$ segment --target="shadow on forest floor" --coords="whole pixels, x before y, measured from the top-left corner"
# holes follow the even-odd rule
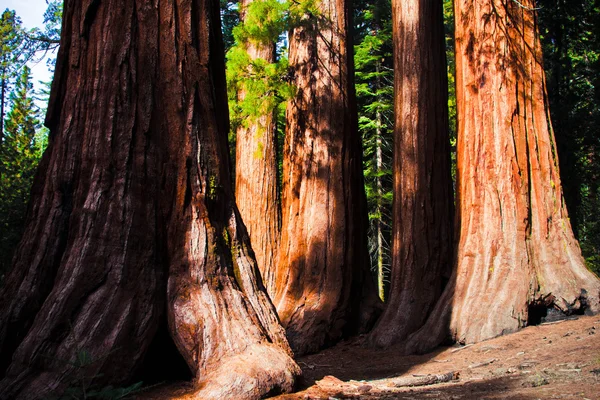
[[[469,346],[440,348],[429,354],[413,356],[403,356],[400,349],[375,349],[362,346],[360,338],[343,342],[319,353],[299,358],[298,362],[303,370],[304,376],[298,393],[280,396],[276,399],[448,399],[539,399],[560,398],[599,399],[600,387],[600,317],[594,316],[528,327],[516,333],[493,339]],[[458,371],[459,379],[451,382],[419,387],[389,388],[389,378],[410,378]]]

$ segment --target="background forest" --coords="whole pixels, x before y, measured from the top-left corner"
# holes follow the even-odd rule
[[[589,268],[597,273],[600,269],[600,214],[596,211],[600,205],[600,135],[598,131],[600,124],[600,2],[596,0],[537,0],[551,115],[557,142],[564,193],[573,229]],[[47,59],[48,69],[53,70],[54,53],[59,43],[62,1],[49,1],[44,16],[45,25],[29,30],[24,28],[14,10],[5,9],[0,24],[1,45],[0,150],[0,278],[5,274],[23,230],[31,184],[39,161],[47,143],[47,131],[43,124],[50,82],[35,91],[29,66]],[[380,297],[384,299],[391,264],[393,89],[391,2],[384,0],[360,0],[354,3],[354,63],[360,132],[363,140],[363,166],[369,213],[369,248],[373,276],[377,279]],[[270,109],[275,111],[279,149],[275,153],[280,172],[282,167],[281,150],[284,141],[285,103],[295,90],[287,81],[287,28],[294,18],[294,8],[275,0],[265,0],[252,9],[253,16],[241,25],[237,2],[221,1],[221,12],[226,50],[231,121],[230,145],[232,160],[235,166],[236,129]],[[453,9],[451,0],[445,0],[444,5],[448,75],[449,109],[453,166],[455,161],[456,103],[454,80]],[[244,42],[251,36],[262,35],[277,43],[273,63],[254,66],[254,76],[243,73],[251,61],[244,50]],[[242,84],[250,90],[243,100],[238,99],[237,93]],[[270,21],[262,30],[252,25],[252,19]],[[263,96],[274,92],[276,96]]]

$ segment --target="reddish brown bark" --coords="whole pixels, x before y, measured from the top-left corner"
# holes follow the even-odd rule
[[[475,342],[516,330],[527,324],[530,306],[551,307],[566,314],[599,311],[600,282],[585,266],[578,244],[573,236],[562,194],[554,137],[550,125],[541,52],[533,1],[490,0],[483,2],[455,1],[458,123],[458,204],[460,215],[460,241],[458,247],[457,271],[451,284],[422,330],[409,338],[408,349],[422,351],[438,342],[449,333],[459,342]]]
[[[291,345],[297,355],[314,351],[340,338],[345,331],[357,328],[360,319],[368,319],[370,302],[376,300],[376,291],[369,278],[365,232],[366,226],[365,198],[362,175],[360,140],[355,119],[351,40],[348,34],[350,14],[345,0],[324,0],[319,2],[319,16],[305,14],[290,35],[289,63],[297,93],[288,106],[282,193],[282,233],[279,258],[276,274],[276,290],[273,299]],[[366,306],[363,314],[359,315],[360,302]]]
[[[275,290],[275,265],[280,234],[281,220],[277,166],[277,145],[275,116],[273,111],[259,117],[253,117],[238,128],[236,134],[236,169],[235,192],[238,208],[249,233],[252,245],[265,287],[271,296]],[[262,59],[270,63],[275,62],[275,43],[264,43],[250,40],[246,47],[249,57],[253,60]],[[240,3],[242,11],[241,21],[245,20],[245,10],[251,4],[251,0],[245,0]],[[243,100],[246,94],[243,88],[238,95],[239,100]]]
[[[259,287],[249,241],[234,202],[227,159],[227,111],[218,1],[177,1],[81,1],[65,1],[63,31],[47,121],[52,137],[34,186],[32,205],[23,241],[17,251],[15,265],[0,295],[0,359],[7,372],[0,384],[1,399],[38,399],[65,388],[79,373],[70,362],[84,349],[95,362],[83,372],[89,376],[102,374],[98,382],[125,382],[138,366],[161,321],[167,318],[173,339],[194,375],[199,398],[258,398],[269,392],[290,390],[299,370],[291,358],[291,353],[268,297]]]
[[[452,212],[453,204],[451,180],[447,104],[447,84],[442,0],[395,0],[392,4],[395,74],[395,125],[393,231],[391,284],[389,298],[384,312],[370,338],[377,345],[386,346],[403,339],[422,325],[433,308],[442,291],[442,273],[450,269],[452,259]]]

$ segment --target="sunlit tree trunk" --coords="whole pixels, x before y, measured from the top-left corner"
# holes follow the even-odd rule
[[[403,339],[422,325],[441,294],[442,286],[442,273],[452,261],[452,211],[453,207],[447,108],[447,84],[444,39],[442,0],[397,0],[392,3],[395,53],[395,130],[393,232],[391,284],[389,298],[384,312],[371,336],[371,340],[378,345],[387,345]]]
[[[236,165],[235,194],[240,213],[247,228],[262,277],[263,282],[269,294],[273,295],[275,282],[274,275],[275,265],[280,233],[281,219],[278,178],[276,125],[274,112],[255,117],[250,121],[245,121],[236,131]],[[251,59],[262,59],[270,63],[275,62],[275,44],[249,40],[246,49]],[[240,5],[242,12],[241,20],[244,21],[247,7],[251,4],[251,0],[243,0]],[[244,88],[237,94],[240,101],[246,96]]]
[[[89,377],[97,376],[99,383],[127,381],[139,365],[160,324],[168,324],[174,342],[193,374],[199,399],[253,399],[272,392],[290,390],[298,371],[269,299],[257,281],[257,270],[246,231],[234,202],[227,158],[227,106],[218,2],[209,0],[175,1],[65,1],[63,31],[47,119],[51,141],[34,184],[32,204],[23,240],[17,251],[13,268],[0,295],[0,359],[5,373],[0,385],[0,399],[38,399],[69,386],[80,373],[72,362],[83,350],[93,362],[83,373]],[[157,370],[171,367],[158,364]]]
[[[377,272],[377,289],[379,298],[383,301],[385,300],[386,278],[386,272],[384,264],[384,257],[383,252],[385,251],[382,224],[382,215],[384,211],[383,202],[383,196],[384,194],[381,174],[384,168],[383,164],[382,113],[379,107],[376,112],[376,129],[375,133],[376,137],[375,144],[376,148],[375,152],[376,182],[376,213],[378,217],[375,222],[375,232],[377,239],[377,262],[376,266]],[[381,87],[380,77],[378,76],[376,80],[377,84],[376,91]],[[375,68],[378,75],[380,71],[380,63],[378,61]]]
[[[532,314],[551,308],[567,314],[599,311],[600,282],[585,266],[578,244],[573,235],[563,199],[554,136],[550,126],[540,44],[533,1],[489,0],[481,2],[461,0],[455,1],[458,123],[458,199],[460,235],[456,273],[424,328],[410,338],[407,347],[413,351],[422,351],[436,344],[449,334],[457,341],[467,343],[479,341],[517,330],[532,321]]]
[[[323,0],[318,3],[319,15],[305,14],[290,34],[289,63],[297,93],[287,107],[287,125],[284,153],[282,200],[282,233],[279,259],[277,267],[274,301],[292,347],[297,354],[315,351],[340,338],[345,332],[355,330],[370,314],[367,306],[360,315],[359,306],[373,303],[376,299],[375,287],[368,277],[369,272],[366,236],[367,223],[362,173],[361,144],[357,129],[353,80],[351,37],[349,33],[350,14],[347,1],[342,0]]]

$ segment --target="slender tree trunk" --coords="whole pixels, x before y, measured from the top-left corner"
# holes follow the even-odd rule
[[[377,245],[377,282],[379,298],[385,302],[385,288],[386,284],[383,252],[384,250],[384,241],[382,228],[383,208],[383,187],[381,175],[380,175],[383,170],[383,164],[382,113],[379,106],[376,111],[376,149],[375,153],[376,179],[376,213],[378,217],[375,223],[376,227]],[[376,61],[376,74],[377,74],[375,91],[377,94],[382,87],[380,75],[381,61]],[[382,102],[381,96],[378,96],[377,101]]]
[[[379,216],[375,222],[377,241],[377,282],[379,298],[383,301],[385,301],[386,272],[385,270],[383,253],[384,249],[384,242],[382,226],[382,219],[383,207],[382,203],[383,191],[381,177],[377,175],[376,182],[377,197],[376,214]],[[382,169],[382,141],[379,135],[376,140],[376,168],[379,173]],[[376,134],[380,135],[381,130],[378,126]],[[377,111],[377,119],[381,117],[380,111]]]
[[[98,377],[98,383],[127,381],[140,363],[160,323],[168,323],[173,340],[193,373],[200,399],[258,398],[272,391],[290,390],[298,372],[272,306],[260,285],[247,234],[234,203],[227,159],[227,105],[218,2],[208,0],[178,1],[84,1],[66,0],[64,7],[63,31],[47,118],[51,141],[34,183],[32,204],[23,239],[17,251],[13,268],[0,295],[0,358],[5,374],[0,384],[1,399],[38,399],[65,388],[81,374],[70,362],[84,350],[94,362],[82,372],[87,378]],[[171,365],[155,365],[166,370]]]
[[[275,114],[272,112],[257,118],[238,128],[236,134],[236,168],[235,191],[236,199],[241,215],[249,233],[252,245],[265,287],[270,295],[274,294],[275,277],[274,273],[280,234],[281,220],[277,166],[277,146]],[[257,43],[250,41],[246,48],[251,59],[262,59],[270,63],[275,62],[275,43]],[[242,12],[242,21],[244,21],[247,7],[251,4],[251,0],[243,0],[240,5]],[[238,95],[239,99],[243,100],[246,94],[243,88]]]
[[[0,91],[0,147],[4,141],[4,125],[6,92],[7,81],[3,74],[5,74],[3,71],[2,75]]]
[[[357,127],[353,81],[351,37],[349,33],[350,14],[347,1],[342,0],[324,0],[319,2],[319,16],[304,14],[300,23],[290,34],[289,60],[297,93],[287,107],[287,128],[285,141],[282,198],[282,235],[276,275],[276,287],[274,302],[295,354],[314,352],[340,338],[345,332],[355,329],[372,314],[368,306],[376,302],[376,290],[369,277],[368,258],[366,238],[366,203],[362,174],[361,145]],[[364,313],[358,312],[361,304],[365,305]]]
[[[530,310],[552,308],[567,314],[599,311],[600,281],[586,268],[577,242],[573,236],[562,194],[554,136],[550,127],[540,44],[533,1],[490,0],[483,2],[461,0],[455,2],[456,30],[458,129],[458,181],[460,236],[456,271],[448,288],[424,327],[409,338],[407,349],[413,351],[423,351],[435,345],[450,333],[454,339],[462,343],[475,342],[517,330],[528,323]]]
[[[392,268],[390,294],[386,309],[371,336],[373,343],[384,346],[403,339],[409,334],[420,328],[435,305],[442,291],[442,274],[452,260],[452,212],[453,207],[447,105],[447,82],[443,22],[442,0],[397,0],[392,3],[395,53],[395,136]]]

